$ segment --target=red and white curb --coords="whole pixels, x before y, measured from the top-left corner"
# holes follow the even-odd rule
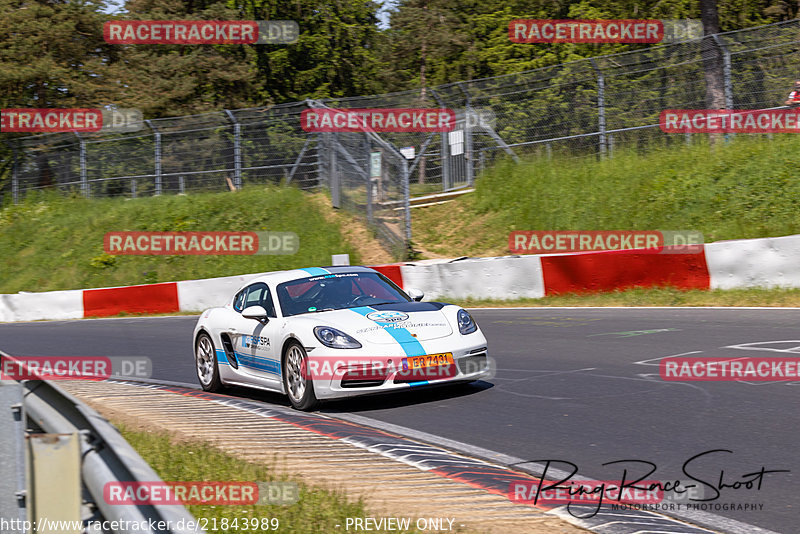
[[[671,286],[686,289],[724,289],[762,287],[800,287],[800,234],[782,237],[714,242],[703,246],[703,251],[695,254],[658,254],[615,251],[569,254],[435,260],[378,266],[374,267],[402,287],[422,289],[428,299],[449,298],[483,298],[502,299],[535,298],[571,292],[608,291],[633,287]],[[0,322],[69,319],[112,316],[122,313],[168,313],[200,310],[224,304],[234,291],[262,273],[237,276],[109,288],[0,295]]]

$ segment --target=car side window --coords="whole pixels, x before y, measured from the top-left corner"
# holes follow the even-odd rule
[[[275,310],[270,291],[267,285],[263,283],[257,283],[250,286],[246,290],[246,296],[244,300],[243,309],[250,306],[262,306],[267,312],[268,317],[276,317]]]
[[[234,310],[241,312],[244,308],[245,297],[247,293],[247,287],[241,291],[234,297],[233,306]]]

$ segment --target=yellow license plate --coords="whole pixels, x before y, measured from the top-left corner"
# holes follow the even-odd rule
[[[454,364],[453,356],[452,353],[440,353],[438,354],[434,354],[407,358],[408,369],[413,370],[427,367],[431,367]]]

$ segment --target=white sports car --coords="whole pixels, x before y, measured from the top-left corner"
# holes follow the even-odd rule
[[[458,306],[432,302],[421,302],[422,292],[410,289],[408,295],[380,272],[364,267],[333,267],[300,269],[266,274],[252,281],[238,291],[225,306],[206,310],[198,320],[193,336],[197,375],[204,390],[217,391],[228,385],[252,387],[287,394],[295,409],[310,410],[321,400],[461,381],[474,381],[490,375],[487,341],[468,312]]]

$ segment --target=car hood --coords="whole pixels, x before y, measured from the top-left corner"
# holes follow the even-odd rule
[[[453,330],[442,310],[445,304],[428,302],[409,302],[396,304],[384,304],[366,307],[351,308],[320,313],[318,318],[321,322],[339,329],[363,343],[380,344],[391,344],[415,340],[422,341],[446,337],[452,334]]]

